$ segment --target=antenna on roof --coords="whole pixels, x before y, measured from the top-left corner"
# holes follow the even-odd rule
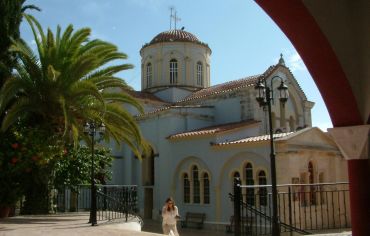
[[[173,6],[171,6],[170,9],[171,14],[170,15],[170,31],[172,28],[172,19],[174,22],[174,28],[176,31],[177,26],[176,26],[178,21],[182,20],[178,17],[177,16],[177,12]]]

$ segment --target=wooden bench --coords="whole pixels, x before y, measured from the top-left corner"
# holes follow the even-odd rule
[[[252,232],[253,217],[244,217],[246,216],[242,217],[242,225],[244,225],[246,233],[247,232]],[[227,233],[231,233],[234,232],[234,228],[235,222],[233,214],[231,217],[230,215],[230,225],[226,225],[226,231]]]
[[[204,222],[206,215],[205,213],[201,213],[187,212],[185,218],[185,220],[181,221],[181,227],[184,228],[189,226],[189,223],[196,225],[198,229],[202,229],[203,227]]]

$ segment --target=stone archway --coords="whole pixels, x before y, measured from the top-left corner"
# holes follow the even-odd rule
[[[287,36],[301,56],[312,76],[319,90],[328,109],[334,128],[331,132],[333,137],[348,161],[348,171],[350,183],[352,230],[354,236],[366,236],[370,231],[370,210],[370,189],[362,187],[370,185],[370,162],[368,146],[370,125],[370,72],[367,68],[370,61],[370,47],[363,42],[368,42],[370,38],[370,33],[368,29],[370,2],[365,0],[354,1],[286,0],[279,1],[255,0],[275,22]]]

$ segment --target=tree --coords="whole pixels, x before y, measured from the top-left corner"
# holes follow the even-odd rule
[[[59,189],[66,187],[74,191],[78,191],[78,185],[83,184],[91,184],[91,149],[88,147],[80,145],[82,146],[66,148],[64,151],[63,155],[61,155],[56,164],[54,186]],[[111,175],[110,167],[111,167],[113,159],[109,149],[102,147],[98,147],[94,152],[95,165],[94,166],[94,173],[96,173],[95,180],[96,178],[98,184],[103,184],[110,179]]]
[[[62,150],[53,137],[49,134],[35,128],[17,126],[16,129],[12,129],[5,134],[1,132],[0,137],[2,141],[0,145],[0,182],[2,187],[0,189],[0,206],[13,206],[24,194],[26,197],[26,202],[23,206],[22,213],[33,214],[48,212],[48,195],[49,189],[52,179],[50,177],[55,165],[56,160],[52,157],[62,155]]]
[[[39,8],[33,5],[23,5],[26,0],[2,0],[0,3],[0,87],[1,87],[6,78],[10,77],[12,69],[16,63],[16,60],[13,54],[8,51],[12,43],[12,40],[19,40],[20,36],[19,28],[22,18],[22,14],[28,9],[33,9],[40,10]]]
[[[64,194],[66,189],[71,190],[70,203],[69,211],[73,211],[77,210],[77,200],[79,191],[83,188],[91,185],[91,169],[92,165],[91,158],[91,148],[81,145],[77,147],[70,146],[69,148],[64,149],[63,155],[58,158],[54,171],[55,174],[54,185],[58,192]],[[97,184],[105,184],[107,180],[110,180],[111,176],[111,172],[110,168],[112,164],[113,158],[109,149],[103,147],[99,145],[94,152],[94,156],[95,162],[94,166],[95,180]]]
[[[23,41],[16,41],[10,51],[16,53],[19,59],[14,75],[5,83],[0,92],[0,112],[5,113],[1,127],[3,131],[21,120],[32,126],[39,124],[46,130],[59,133],[68,143],[72,140],[76,145],[81,137],[88,141],[89,137],[83,134],[83,122],[90,120],[104,124],[106,128],[106,138],[112,138],[119,142],[125,141],[137,156],[141,156],[142,149],[146,146],[136,122],[132,115],[125,108],[125,104],[135,107],[139,112],[143,111],[141,105],[125,91],[131,88],[121,79],[114,75],[118,72],[132,68],[130,64],[111,65],[114,61],[127,59],[127,55],[118,51],[116,46],[110,43],[99,40],[89,40],[91,29],[83,28],[74,32],[70,24],[62,34],[59,25],[55,36],[49,28],[46,34],[35,18],[29,15],[24,15],[32,29],[37,47],[37,54],[34,54],[30,47]]]
[[[124,142],[132,149],[136,156],[141,157],[142,152],[148,150],[135,119],[125,108],[129,105],[135,108],[140,112],[144,111],[139,103],[124,91],[131,89],[123,80],[114,75],[119,72],[133,67],[129,64],[113,64],[115,61],[127,59],[127,55],[118,51],[116,46],[110,43],[96,39],[89,40],[91,30],[85,27],[74,32],[72,24],[68,26],[63,33],[58,25],[55,36],[49,28],[46,34],[35,18],[29,15],[24,15],[32,30],[37,47],[36,53],[22,40],[15,41],[10,50],[18,58],[14,73],[4,84],[0,92],[0,114],[4,117],[1,124],[1,131],[5,131],[19,124],[27,130],[39,131],[39,138],[46,140],[43,144],[46,151],[50,147],[58,151],[63,144],[74,143],[76,147],[82,138],[90,144],[89,136],[82,132],[84,122],[91,121],[104,124],[106,128],[105,139],[113,138],[117,143]],[[46,164],[32,171],[32,178],[28,178],[30,188],[26,189],[26,200],[23,213],[46,213],[48,206],[37,204],[42,200],[48,199],[46,195],[52,172],[59,154],[54,152],[44,152],[41,159],[48,160]]]

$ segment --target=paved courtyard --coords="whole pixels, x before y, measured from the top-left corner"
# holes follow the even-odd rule
[[[105,223],[101,223],[97,226],[92,227],[88,222],[89,215],[87,211],[82,213],[70,213],[54,215],[40,216],[20,216],[0,219],[0,236],[34,236],[45,235],[60,236],[64,235],[73,236],[77,235],[102,236],[108,235],[111,236],[158,236],[162,235],[161,223],[159,221],[149,220],[145,220],[143,230],[139,232],[140,228],[136,222]],[[233,236],[229,234],[223,231],[212,231],[204,229],[200,230],[196,229],[185,229],[179,228],[179,232],[181,236],[202,236],[206,235],[219,236]],[[320,236],[326,235],[331,236],[337,235],[344,236],[350,236],[352,232],[342,232],[344,233],[324,234],[320,234]]]
[[[57,236],[66,235],[70,236],[79,235],[86,235],[93,236],[97,235],[102,236],[108,235],[113,236],[113,235],[122,236],[156,236],[160,234],[137,231],[139,226],[136,222],[127,223],[111,224],[104,223],[93,227],[87,223],[89,218],[89,213],[83,212],[85,213],[76,213],[40,216],[22,216],[12,217],[4,219],[0,219],[0,236],[19,236],[50,235]]]

